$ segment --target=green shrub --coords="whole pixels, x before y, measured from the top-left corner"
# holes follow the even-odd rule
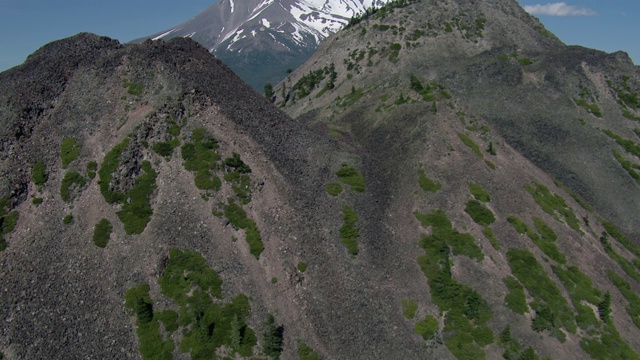
[[[425,320],[419,321],[415,324],[415,331],[420,335],[426,340],[431,339],[435,334],[439,327],[439,323],[437,319],[430,315],[426,315]]]
[[[613,283],[628,302],[629,304],[626,308],[627,313],[628,313],[636,327],[640,328],[640,296],[637,295],[631,287],[629,283],[624,280],[624,279],[614,272],[608,269],[607,274],[612,283]]]
[[[586,110],[591,114],[599,118],[603,118],[603,114],[599,106],[595,103],[588,103],[586,100],[578,98],[573,98],[576,103],[576,104],[582,107]]]
[[[608,234],[612,236],[615,239],[629,251],[636,256],[640,256],[640,247],[635,244],[631,241],[612,223],[602,219],[600,219],[603,226]]]
[[[419,170],[419,186],[425,191],[431,192],[435,192],[441,189],[442,185],[441,183],[435,180],[428,178],[423,170]]]
[[[432,234],[444,241],[447,247],[451,247],[453,255],[465,255],[477,261],[483,261],[484,255],[472,236],[466,233],[461,233],[454,228],[444,212],[440,210],[434,212],[429,214],[424,214],[416,213],[414,214],[424,227],[432,226],[433,230]]]
[[[348,251],[352,256],[356,256],[359,253],[357,240],[359,237],[359,230],[356,225],[358,218],[356,214],[354,209],[347,205],[343,206],[343,219],[344,223],[340,230],[340,241],[346,246]]]
[[[96,161],[92,161],[87,164],[87,175],[89,178],[90,179],[94,179],[96,175],[97,169],[97,163]]]
[[[529,311],[527,304],[523,286],[512,276],[508,276],[502,279],[507,287],[508,293],[505,298],[505,304],[508,308],[517,313],[523,315]]]
[[[43,161],[39,161],[33,165],[32,172],[32,182],[39,187],[43,186],[47,181],[48,179],[48,175],[46,171],[46,168]]]
[[[107,219],[103,218],[96,224],[94,228],[93,239],[94,244],[99,247],[105,248],[108,242],[111,235],[112,229],[112,225]]]
[[[98,183],[102,194],[106,201],[110,204],[124,200],[124,196],[115,192],[110,188],[113,178],[112,174],[116,171],[120,164],[120,156],[129,143],[129,138],[127,137],[120,143],[113,148],[106,154],[102,164],[98,173],[99,177]]]
[[[145,160],[142,164],[142,168],[144,173],[136,178],[133,188],[126,193],[127,201],[123,203],[122,210],[117,213],[124,226],[125,230],[127,234],[139,234],[143,232],[151,218],[153,211],[150,202],[150,198],[157,187],[156,182],[157,174],[151,166],[150,162]]]
[[[161,156],[166,158],[170,158],[172,155],[174,151],[174,149],[180,145],[179,139],[175,138],[174,139],[164,142],[158,142],[154,144],[153,143],[152,150]]]
[[[640,183],[640,173],[637,172],[635,164],[630,161],[626,159],[616,151],[614,149],[613,154],[615,158],[620,164],[629,174],[639,185]]]
[[[412,319],[415,317],[418,307],[418,305],[416,301],[412,299],[405,299],[402,301],[403,313],[404,317],[407,319]]]
[[[611,130],[606,129],[602,131],[614,140],[629,153],[636,156],[640,157],[640,146],[633,141],[622,137],[612,132]]]
[[[458,133],[458,135],[462,142],[472,150],[478,157],[483,158],[483,155],[479,147],[467,134],[463,133]]]
[[[331,182],[326,185],[326,190],[329,195],[334,196],[338,196],[342,191],[343,190],[341,185],[337,182]]]
[[[65,138],[62,143],[61,148],[61,154],[62,168],[66,169],[68,165],[72,162],[78,157],[80,153],[81,145],[75,138]]]
[[[359,192],[366,192],[365,184],[365,180],[363,176],[354,168],[347,165],[343,163],[340,169],[335,173],[344,184],[350,185],[352,190]]]
[[[67,225],[72,224],[74,219],[73,216],[74,215],[68,214],[63,218],[63,224]]]
[[[552,193],[543,184],[535,183],[535,187],[529,184],[525,184],[525,188],[532,196],[542,209],[544,211],[559,221],[560,221],[559,214],[563,217],[569,227],[581,233],[579,221],[572,210],[561,196]]]
[[[306,270],[308,265],[304,262],[303,263],[302,261],[297,264],[297,268],[300,272],[304,273]]]
[[[13,231],[14,230],[18,220],[19,216],[19,212],[14,210],[5,215],[1,217],[0,218],[0,235],[5,235]]]
[[[487,226],[491,224],[495,221],[495,217],[491,210],[489,209],[480,202],[476,200],[469,200],[466,204],[465,210],[478,225]]]
[[[265,325],[263,336],[263,349],[266,355],[267,355],[274,359],[278,359],[283,349],[283,327],[276,325],[275,318],[271,315],[269,315]]]
[[[524,66],[533,64],[534,63],[531,59],[527,58],[520,58],[516,60],[519,61],[517,62]]]
[[[224,208],[224,215],[230,222],[235,229],[244,229],[246,240],[249,245],[251,254],[258,259],[264,249],[264,245],[262,242],[260,233],[255,222],[247,217],[247,215],[243,208],[239,205],[231,198],[230,198]]]
[[[321,359],[319,355],[309,346],[303,342],[301,340],[298,344],[298,354],[299,360],[319,360]]]
[[[61,183],[60,193],[63,201],[67,202],[71,201],[72,197],[72,191],[74,187],[81,188],[86,185],[86,180],[78,172],[72,171],[66,173]]]
[[[492,230],[489,226],[485,226],[482,232],[485,237],[489,240],[492,246],[495,250],[500,250],[500,245]]]
[[[469,188],[471,193],[477,201],[478,200],[484,202],[490,202],[490,197],[487,191],[479,185],[476,184],[472,182],[469,182]]]

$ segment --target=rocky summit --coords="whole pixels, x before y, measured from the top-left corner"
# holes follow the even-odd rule
[[[0,354],[7,359],[234,359],[238,358],[283,359],[638,359],[640,351],[640,224],[637,216],[640,193],[640,69],[622,52],[612,54],[564,44],[512,0],[394,1],[351,18],[346,28],[328,37],[310,59],[262,97],[195,40],[181,37],[127,45],[86,33],[46,45],[17,67],[0,74],[0,175],[0,302]]]

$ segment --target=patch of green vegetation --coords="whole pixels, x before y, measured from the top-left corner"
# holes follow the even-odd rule
[[[269,315],[265,324],[265,328],[263,332],[263,350],[265,354],[274,359],[278,360],[283,348],[283,327],[276,324],[273,315]]]
[[[149,199],[156,188],[156,180],[157,174],[151,166],[150,162],[145,160],[142,164],[143,173],[135,179],[134,187],[126,193],[127,201],[123,202],[122,210],[117,213],[124,226],[125,230],[127,234],[139,234],[143,232],[151,218],[153,212]]]
[[[613,248],[608,239],[608,233],[604,231],[601,237],[600,236],[600,241],[603,246],[603,248],[610,258],[617,262],[622,269],[631,277],[640,283],[640,273],[637,266],[636,266],[630,261],[616,252]]]
[[[618,102],[622,105],[628,107],[632,109],[640,109],[640,98],[637,93],[633,90],[628,82],[629,78],[628,76],[624,76],[620,87],[614,86],[612,82],[608,81],[609,86],[615,91],[618,97]]]
[[[72,197],[72,190],[75,188],[83,188],[86,184],[86,180],[79,173],[74,171],[66,172],[61,184],[60,191],[61,197],[63,201],[67,202],[71,201]]]
[[[198,189],[220,191],[222,184],[220,178],[213,173],[221,157],[216,151],[219,147],[217,141],[207,133],[204,128],[197,128],[192,132],[191,137],[192,142],[185,143],[181,148],[182,157],[184,161],[183,165],[185,169],[196,173],[194,179],[194,183]],[[233,183],[234,189],[239,188],[237,182],[243,179],[234,171],[233,175],[229,175],[229,180]]]
[[[298,272],[299,271],[303,273],[305,272],[308,266],[307,263],[300,261],[297,265]]]
[[[354,168],[347,165],[343,163],[340,169],[336,173],[339,179],[344,183],[351,186],[351,189],[358,192],[366,192],[365,184],[365,180],[363,176]]]
[[[598,104],[594,103],[590,103],[583,99],[579,98],[574,98],[575,103],[588,111],[591,114],[599,118],[603,118],[603,114],[601,110],[598,105]]]
[[[539,233],[537,233],[519,218],[515,216],[509,216],[507,219],[520,234],[525,234],[548,256],[552,259],[561,264],[566,264],[566,257],[557,247],[555,243],[557,236],[555,233],[542,219],[534,218],[534,224]]]
[[[640,355],[631,348],[622,338],[614,326],[613,322],[608,322],[605,326],[605,330],[601,331],[598,337],[588,338],[583,339],[580,343],[582,349],[589,354],[592,358],[597,360],[614,359],[640,359]]]
[[[466,204],[465,210],[476,223],[483,226],[487,226],[491,224],[495,221],[495,217],[491,210],[489,209],[482,203],[476,200],[469,200]]]
[[[530,305],[536,312],[536,316],[532,322],[532,329],[535,331],[542,331],[546,330],[550,331],[550,335],[556,337],[561,341],[565,341],[566,336],[560,328],[564,328],[571,333],[575,333],[576,329],[576,323],[571,309],[556,285],[548,276],[545,270],[528,250],[522,249],[510,249],[507,253],[508,262],[513,274],[527,290],[529,294],[533,299]]]
[[[611,130],[606,129],[602,131],[614,140],[629,153],[638,157],[640,157],[640,146],[631,140],[623,138],[620,136],[612,132]]]
[[[578,313],[576,320],[579,327],[586,331],[599,328],[600,324],[593,311],[590,307],[583,304],[584,301],[596,305],[601,304],[603,295],[601,291],[593,287],[591,279],[578,268],[574,266],[567,267],[552,265],[552,270],[563,283],[569,294],[573,305]]]
[[[635,115],[635,114],[627,109],[623,109],[623,116],[628,119],[636,121],[640,121],[640,116]]]
[[[158,142],[152,145],[152,150],[161,156],[166,158],[170,158],[174,151],[174,149],[180,145],[180,142],[178,138],[174,138],[165,142]]]
[[[43,198],[39,197],[36,197],[32,198],[32,204],[35,205],[39,205],[43,203]]]
[[[637,166],[630,161],[626,159],[620,154],[616,151],[614,149],[613,154],[616,159],[620,164],[639,185],[640,183],[640,173],[636,172]]]
[[[504,349],[503,358],[507,360],[517,359],[518,360],[539,360],[540,358],[531,347],[523,350],[521,345],[519,341],[515,338],[511,336],[510,329],[509,325],[500,333],[499,340],[499,345]]]
[[[624,279],[614,272],[608,269],[607,274],[612,283],[616,286],[619,291],[630,304],[626,307],[627,314],[628,313],[636,327],[640,328],[640,297],[634,292],[629,283],[624,280]]]
[[[564,190],[566,192],[582,207],[586,210],[591,212],[594,209],[585,200],[567,186],[558,180],[554,178],[554,183],[560,188]]]
[[[88,178],[92,180],[93,179],[95,178],[98,167],[98,165],[96,161],[92,161],[88,163],[86,169]]]
[[[438,320],[434,317],[430,315],[426,315],[424,320],[420,321],[416,323],[414,328],[417,333],[422,336],[425,341],[431,339],[439,328],[439,324]]]
[[[561,196],[552,193],[543,184],[535,183],[535,187],[529,184],[525,184],[525,189],[529,192],[543,210],[544,211],[555,218],[556,220],[560,221],[559,215],[563,216],[568,226],[580,233],[582,233],[580,229],[580,222],[572,210]]]
[[[342,191],[343,190],[341,184],[337,182],[331,182],[326,185],[326,190],[329,195],[334,196],[338,196]]]
[[[416,313],[418,309],[418,305],[416,301],[412,299],[403,299],[402,304],[403,311],[402,309],[403,314],[406,319],[411,319],[415,318]]]
[[[62,168],[64,169],[80,155],[81,144],[77,142],[76,138],[65,138],[62,143],[61,148],[61,154]]]
[[[344,223],[340,230],[340,240],[346,247],[350,255],[355,256],[359,253],[357,240],[359,237],[359,230],[356,224],[358,220],[357,215],[352,207],[345,205],[343,208],[343,219]]]
[[[435,211],[435,212],[427,214],[414,213],[414,214],[424,227],[432,227],[433,229],[432,236],[436,236],[446,243],[447,247],[451,247],[453,255],[464,255],[477,261],[483,261],[484,255],[480,248],[476,243],[474,238],[469,234],[460,232],[454,228],[444,212],[440,210]]]
[[[127,92],[132,95],[139,97],[141,96],[144,90],[144,84],[131,82],[125,79],[123,82],[123,87],[127,88]]]
[[[484,202],[490,202],[490,197],[488,192],[483,188],[479,185],[472,182],[469,182],[469,188],[472,195],[473,195],[475,199]]]
[[[528,58],[518,58],[517,60],[519,64],[525,66],[530,65],[534,63],[534,61]]]
[[[428,178],[423,170],[419,170],[419,186],[425,191],[431,192],[435,192],[441,189],[442,185],[441,183],[435,180]]]
[[[106,201],[110,204],[125,200],[123,194],[116,193],[115,191],[111,190],[111,183],[113,179],[113,174],[117,169],[120,163],[120,157],[129,142],[129,138],[127,137],[120,143],[113,148],[106,154],[99,171],[98,170],[99,179],[98,183],[102,194]]]
[[[234,152],[231,157],[225,159],[224,162],[226,173],[223,178],[230,182],[234,191],[234,192],[242,204],[247,204],[251,201],[250,178],[248,174],[251,172],[250,167],[242,161],[239,154]]]
[[[462,142],[472,150],[478,157],[483,158],[483,155],[479,147],[467,134],[463,133],[458,133],[458,135]]]
[[[301,341],[298,344],[298,354],[299,360],[321,360],[320,356],[308,345]]]
[[[495,236],[492,230],[489,226],[485,226],[482,232],[485,237],[489,240],[492,246],[495,250],[500,250],[500,245],[498,240]]]
[[[69,214],[68,214],[64,216],[62,222],[63,220],[63,224],[67,225],[72,224],[74,220],[73,215]]]
[[[224,215],[230,222],[235,229],[245,229],[245,236],[246,240],[249,245],[251,254],[258,259],[264,249],[264,245],[262,242],[261,235],[256,223],[247,217],[247,214],[241,205],[237,204],[233,198],[229,198],[227,203],[224,207]]]
[[[432,300],[446,316],[444,323],[444,331],[452,335],[445,340],[445,344],[452,353],[459,359],[484,359],[486,355],[483,348],[494,341],[491,329],[486,325],[492,316],[490,308],[486,301],[473,289],[454,280],[451,273],[451,262],[450,253],[466,255],[479,261],[484,256],[469,234],[461,234],[453,227],[442,210],[427,214],[414,213],[425,227],[432,226],[432,231],[430,235],[423,235],[420,244],[426,253],[418,258],[418,262],[429,283]]]
[[[342,98],[337,98],[336,101],[337,106],[342,107],[349,107],[356,103],[365,94],[364,89],[357,89],[354,87],[352,87],[351,92]]]
[[[603,219],[600,219],[603,226],[608,234],[610,235],[615,239],[629,251],[636,256],[640,256],[640,247],[635,244],[631,241],[612,223]]]
[[[33,165],[32,172],[32,179],[33,183],[39,187],[43,186],[47,181],[48,180],[48,176],[44,162],[41,160]]]
[[[107,219],[103,218],[96,224],[94,228],[93,238],[93,242],[97,247],[105,248],[108,242],[111,235],[112,229],[112,225]]]
[[[402,45],[399,43],[392,43],[389,48],[391,52],[388,57],[389,61],[393,62],[394,63],[398,62],[399,58],[398,58],[400,50],[402,49]]]
[[[222,281],[216,272],[208,267],[205,260],[199,253],[188,250],[182,251],[172,248],[162,275],[158,280],[163,295],[171,299],[179,307],[178,311],[168,310],[156,313],[153,308],[153,302],[149,295],[149,286],[145,284],[130,289],[125,295],[125,306],[133,310],[137,318],[137,330],[140,346],[140,351],[144,359],[171,359],[174,346],[178,345],[181,353],[190,353],[191,359],[208,359],[213,358],[217,350],[222,347],[229,348],[235,354],[245,357],[251,356],[253,347],[257,341],[255,333],[246,323],[250,313],[249,299],[243,295],[239,295],[227,303],[220,301]],[[160,323],[164,328],[164,332],[159,331]],[[177,331],[179,336],[170,336]]]
[[[523,286],[512,276],[508,276],[502,279],[508,289],[508,293],[505,297],[505,305],[510,309],[516,313],[523,315],[529,311]]]

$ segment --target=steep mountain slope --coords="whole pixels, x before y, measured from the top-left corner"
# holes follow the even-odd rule
[[[352,16],[362,13],[369,7],[383,5],[387,0],[279,0],[275,1],[253,0],[238,2],[231,0],[220,0],[187,22],[148,37],[154,40],[178,37],[189,37],[199,42],[230,67],[255,89],[261,90],[266,83],[277,83],[286,76],[287,69],[295,69],[310,57],[323,39],[341,29]]]

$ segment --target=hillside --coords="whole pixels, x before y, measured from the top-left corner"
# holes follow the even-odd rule
[[[352,21],[348,28],[329,38],[312,58],[264,98],[249,87],[205,48],[187,37],[128,45],[86,33],[45,45],[20,66],[0,74],[1,149],[0,222],[2,231],[0,311],[0,353],[7,359],[165,358],[398,359],[531,359],[640,358],[640,251],[636,213],[638,193],[638,70],[623,53],[610,54],[564,45],[512,0],[396,2]]]

